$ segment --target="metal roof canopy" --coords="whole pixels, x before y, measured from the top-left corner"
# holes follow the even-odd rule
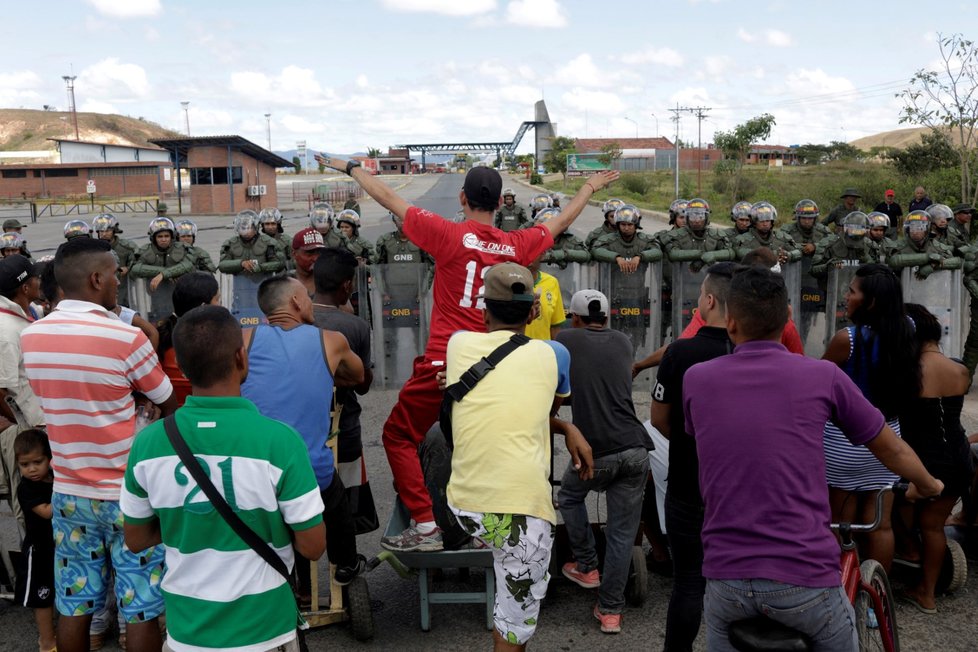
[[[523,121],[513,141],[500,142],[441,143],[413,144],[396,145],[395,148],[402,148],[421,152],[424,166],[424,156],[428,153],[446,153],[462,151],[484,151],[497,152],[508,156],[512,156],[526,132],[531,128],[535,128],[539,125],[549,124],[549,121]]]
[[[208,136],[164,139],[150,139],[149,142],[175,153],[179,158],[179,162],[185,166],[188,150],[193,147],[206,147],[211,146],[224,147],[244,153],[275,168],[293,167],[293,163],[240,136],[234,135]]]

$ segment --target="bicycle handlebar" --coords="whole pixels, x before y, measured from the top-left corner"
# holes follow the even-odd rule
[[[898,493],[906,493],[909,487],[908,483],[900,481],[896,481],[893,485],[884,487],[879,490],[876,496],[875,503],[875,516],[873,522],[868,524],[838,523],[830,523],[830,527],[833,531],[846,530],[850,532],[870,532],[876,530],[879,526],[883,517],[882,510],[883,499],[886,494],[891,492]]]

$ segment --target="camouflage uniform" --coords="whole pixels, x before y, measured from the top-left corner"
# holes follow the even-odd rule
[[[587,235],[584,241],[585,247],[589,250],[593,250],[596,241],[605,236],[611,234],[617,234],[617,229],[605,220],[602,224],[595,228]]]
[[[582,241],[568,231],[565,231],[555,237],[553,247],[543,254],[541,262],[556,265],[564,270],[569,262],[586,263],[591,260],[591,255]]]
[[[242,263],[246,260],[258,260],[258,267],[254,273],[276,273],[284,270],[286,263],[285,252],[277,240],[259,231],[254,239],[247,243],[239,236],[234,236],[222,243],[218,268],[221,272],[235,275],[245,273]]]
[[[129,306],[129,286],[128,277],[132,270],[139,247],[136,243],[130,240],[121,238],[116,235],[110,242],[111,249],[116,255],[119,266],[127,269],[126,274],[120,276],[120,281],[117,296],[117,302],[121,305]]]
[[[788,254],[790,262],[800,260],[801,254],[799,247],[791,236],[780,230],[774,229],[765,237],[756,229],[752,229],[748,232],[734,239],[730,246],[738,260],[756,248],[764,247],[776,252],[783,250]]]
[[[796,221],[777,230],[788,236],[799,246],[806,244],[817,244],[826,236],[831,234],[830,230],[825,226],[816,222],[811,230],[806,232],[801,228],[797,221]]]
[[[624,241],[620,235],[616,232],[599,238],[594,244],[591,251],[591,255],[594,260],[600,262],[615,263],[618,256],[626,258],[638,256],[642,262],[656,262],[662,259],[662,252],[654,238],[638,231],[630,242]]]
[[[744,231],[739,231],[736,224],[721,231],[721,235],[724,239],[724,248],[730,248],[733,241],[740,236],[750,232],[750,227]]]
[[[184,244],[192,261],[194,268],[199,271],[203,271],[213,273],[217,271],[217,267],[213,262],[208,252],[201,247],[194,245],[188,245]]]
[[[837,233],[824,236],[816,246],[812,261],[811,274],[817,278],[826,279],[831,265],[841,263],[845,266],[856,266],[867,263],[875,262],[879,254],[874,250],[878,247],[867,236],[856,240]]]
[[[495,215],[493,223],[495,227],[507,232],[523,228],[531,222],[522,206],[515,204],[511,208],[503,204]]]
[[[698,234],[688,225],[672,231],[670,237],[666,238],[662,247],[670,262],[691,262],[690,268],[695,272],[702,266],[701,259],[702,253],[724,248],[725,241],[721,231],[714,227],[707,225],[703,232]]]
[[[152,242],[139,249],[135,256],[135,261],[130,270],[131,275],[138,278],[152,278],[162,273],[164,279],[173,280],[193,270],[193,263],[185,245],[179,242],[174,242],[165,250],[160,249]]]
[[[346,248],[347,246],[346,242],[347,240],[346,236],[337,229],[332,228],[323,235],[324,245],[328,248]]]
[[[348,238],[344,244],[346,249],[352,253],[356,257],[364,259],[369,263],[374,262],[375,258],[375,254],[373,246],[370,242],[358,235],[354,235],[352,238]]]

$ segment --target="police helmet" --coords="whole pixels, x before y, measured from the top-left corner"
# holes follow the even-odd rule
[[[766,221],[775,222],[777,219],[777,210],[773,205],[765,201],[755,202],[751,207],[750,214],[752,224]]]
[[[709,218],[711,211],[707,201],[700,198],[695,198],[688,201],[684,213],[687,220],[687,225],[691,222],[702,222],[704,226],[709,223]]]
[[[238,235],[244,237],[250,237],[258,230],[259,222],[258,214],[251,210],[243,210],[234,217],[233,228]]]
[[[796,219],[807,218],[811,218],[813,219],[819,217],[820,213],[818,206],[813,200],[807,199],[802,199],[795,204],[794,211],[794,216]]]
[[[538,194],[531,199],[530,205],[533,210],[538,211],[548,208],[552,205],[550,196],[547,194]]]
[[[502,197],[507,197],[507,196],[516,198],[515,197],[515,193],[513,189],[511,188],[505,188],[502,193]]]
[[[938,221],[942,220],[946,223],[952,219],[954,215],[950,207],[944,204],[933,204],[926,209],[926,211],[932,223],[938,223]]]
[[[328,228],[332,226],[334,216],[334,212],[331,206],[325,203],[318,203],[313,206],[309,213],[310,221],[310,225],[315,228],[319,228],[324,227]]]
[[[628,204],[624,204],[615,211],[614,222],[616,225],[624,223],[629,224],[639,225],[641,218],[641,212],[636,206]]]
[[[20,250],[24,244],[24,238],[20,233],[14,232],[8,232],[0,236],[0,250],[15,249]]]
[[[602,206],[602,214],[606,216],[609,213],[614,213],[617,209],[625,204],[624,200],[617,198],[610,198],[604,202]]]
[[[685,199],[675,199],[670,205],[669,210],[670,224],[674,223],[676,217],[682,215],[689,201]]]
[[[559,207],[561,198],[560,194],[556,192],[550,193],[551,205],[553,207]]]
[[[750,218],[750,210],[752,205],[751,202],[742,200],[735,203],[730,212],[732,218],[735,222],[737,219]]]
[[[69,240],[78,237],[91,237],[91,230],[88,224],[81,220],[71,220],[64,225],[64,237]]]
[[[359,215],[354,209],[343,209],[335,217],[337,224],[346,223],[351,225],[355,231],[359,229],[360,219]]]
[[[154,239],[156,234],[163,231],[169,231],[172,237],[175,233],[175,227],[173,221],[166,217],[156,217],[149,223],[148,234],[152,240]]]
[[[849,238],[861,238],[866,235],[869,227],[869,220],[867,215],[860,211],[853,211],[844,217],[840,223],[843,229],[844,235]]]
[[[878,211],[874,211],[867,215],[868,224],[870,229],[880,227],[885,228],[889,228],[890,224],[890,219],[888,215]]]
[[[115,232],[118,228],[118,223],[117,218],[111,214],[103,213],[96,216],[92,221],[91,230],[96,233],[100,233],[106,231],[111,231]]]
[[[929,231],[930,225],[930,217],[926,211],[922,210],[915,210],[910,212],[904,220],[903,226],[904,234],[908,236],[912,232],[925,232]]]
[[[539,211],[534,218],[534,224],[543,224],[559,215],[562,210],[558,207],[551,207]]]
[[[277,208],[264,208],[259,214],[259,223],[263,225],[270,223],[281,224],[283,217],[281,211]]]
[[[192,220],[183,220],[176,224],[176,233],[178,237],[187,235],[192,236],[195,238],[197,233],[197,226]]]

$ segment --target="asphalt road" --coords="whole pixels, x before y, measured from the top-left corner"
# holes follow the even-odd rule
[[[422,632],[419,623],[419,591],[417,581],[403,580],[386,563],[368,575],[376,633],[371,643],[356,643],[346,623],[311,632],[307,638],[311,650],[344,649],[397,650],[401,651],[490,649],[492,640],[485,628],[484,606],[471,604],[433,606],[431,632]],[[629,607],[624,613],[623,633],[614,637],[601,634],[591,612],[596,596],[558,576],[553,579],[540,616],[540,625],[530,647],[542,650],[660,650],[663,641],[666,609],[671,581],[650,574],[648,599],[642,607]],[[897,614],[904,651],[937,650],[948,652],[974,650],[978,639],[975,592],[978,585],[978,564],[973,562],[966,587],[955,595],[938,599],[940,614],[926,617],[907,605],[898,605]],[[389,517],[394,498],[390,473],[381,443],[381,428],[396,398],[396,391],[372,391],[363,398],[362,424],[368,475],[380,516],[382,530],[358,537],[359,550],[369,557],[380,552],[379,538]],[[389,180],[406,199],[446,216],[454,215],[462,179],[460,175],[433,175]],[[0,611],[0,651],[27,652],[36,649],[36,635],[30,611],[10,606]],[[229,236],[228,217],[199,217],[201,243],[215,254],[220,243]],[[363,235],[372,240],[391,227],[385,211],[371,201],[363,201]],[[58,244],[61,224],[43,223],[27,229],[33,251],[41,252]],[[466,581],[450,570],[437,586],[474,591],[485,585],[483,571],[475,569]],[[589,206],[573,229],[582,235],[601,222],[599,209]],[[291,233],[305,225],[304,208],[286,207],[286,230]],[[978,429],[978,401],[968,398],[964,418],[969,433]],[[0,535],[9,546],[13,535],[12,521],[3,506],[0,510]],[[122,216],[128,238],[139,234],[149,219]],[[650,402],[648,394],[635,394],[636,408],[641,419],[648,418]],[[527,202],[534,191],[515,185],[519,202]],[[557,469],[566,463],[566,452],[556,450]],[[705,650],[702,632],[694,649]],[[592,500],[592,511],[604,512],[603,506]],[[104,649],[118,650],[113,639]]]

